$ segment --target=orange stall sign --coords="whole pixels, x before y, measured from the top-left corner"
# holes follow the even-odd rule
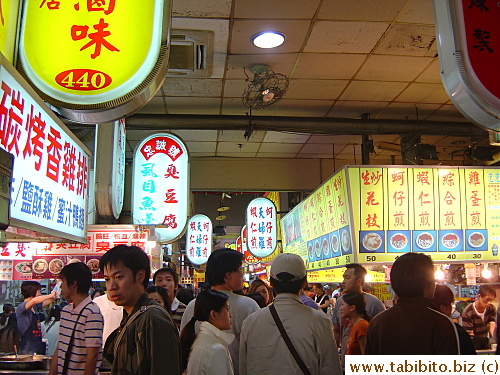
[[[143,1],[121,0],[75,0],[71,2],[51,0],[27,0],[24,5],[19,50],[18,69],[43,98],[62,116],[78,122],[89,123],[102,123],[116,120],[140,109],[162,84],[167,67],[168,47],[171,9],[169,1],[157,0]]]

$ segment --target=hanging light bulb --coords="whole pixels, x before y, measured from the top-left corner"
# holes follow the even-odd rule
[[[488,268],[484,268],[481,273],[481,275],[482,277],[487,279],[491,278],[492,274],[491,270]]]
[[[444,280],[445,276],[445,275],[442,269],[437,269],[439,270],[435,271],[435,279],[438,280]]]

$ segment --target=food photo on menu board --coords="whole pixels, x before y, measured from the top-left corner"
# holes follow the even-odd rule
[[[78,262],[83,262],[90,268],[93,278],[104,278],[100,271],[99,264],[101,256],[89,255],[91,256],[73,255],[56,255],[52,256],[44,255],[42,256],[33,256],[32,269],[32,275],[33,279],[57,278],[63,267],[68,264]]]

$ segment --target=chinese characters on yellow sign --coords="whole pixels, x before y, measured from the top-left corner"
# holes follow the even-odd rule
[[[296,252],[309,260],[309,269],[321,269],[339,266],[349,261],[356,261],[360,263],[376,263],[393,262],[400,254],[408,252],[426,252],[436,261],[498,260],[498,248],[500,241],[500,169],[481,167],[369,167],[347,167],[335,174],[282,220],[284,236],[284,252]],[[349,260],[341,257],[348,255]]]

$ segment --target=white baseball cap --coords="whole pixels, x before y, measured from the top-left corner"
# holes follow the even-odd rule
[[[306,276],[306,268],[303,259],[299,255],[288,253],[284,253],[278,255],[273,261],[270,272],[270,276],[277,280],[281,280],[278,276],[280,273],[285,272],[290,274],[294,276],[291,280],[286,280],[287,282],[299,280]]]

